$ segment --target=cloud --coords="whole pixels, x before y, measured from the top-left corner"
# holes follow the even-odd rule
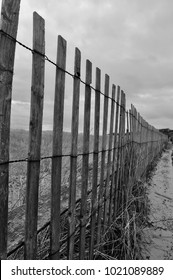
[[[149,123],[150,122],[158,127],[163,124],[172,128],[172,111],[171,104],[173,88],[173,81],[172,77],[173,69],[173,56],[172,52],[173,38],[172,33],[173,5],[173,1],[167,0],[147,0],[143,1],[135,0],[72,0],[57,1],[53,0],[46,1],[40,0],[26,0],[21,2],[21,9],[18,35],[18,39],[32,47],[32,12],[36,11],[45,19],[46,39],[46,54],[54,61],[56,61],[57,35],[60,34],[67,40],[68,55],[67,60],[67,69],[73,73],[74,49],[76,46],[82,51],[82,79],[85,80],[85,59],[88,58],[93,62],[93,74],[94,76],[96,66],[102,69],[102,78],[104,81],[104,74],[109,73],[112,83],[119,84],[126,93],[129,107],[132,102]],[[18,45],[16,55],[13,98],[22,102],[30,102],[31,75],[32,55]],[[45,103],[54,101],[55,68],[46,63],[45,87]],[[66,89],[66,100],[67,112],[71,109],[72,95],[72,83],[67,80]],[[52,111],[49,111],[51,106],[44,106],[47,126],[51,121]],[[70,118],[65,116],[66,126],[71,127]],[[93,86],[95,86],[95,82],[93,78]],[[102,84],[102,91],[104,90],[103,86],[104,82]]]

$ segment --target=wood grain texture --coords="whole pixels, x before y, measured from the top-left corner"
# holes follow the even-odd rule
[[[70,189],[69,204],[68,221],[69,225],[68,240],[68,259],[73,259],[74,244],[75,224],[76,194],[76,189],[77,167],[77,159],[78,137],[79,115],[79,108],[80,88],[80,84],[81,62],[81,55],[80,51],[76,47],[75,54],[74,76],[73,91],[73,101],[72,114],[71,135],[72,138],[71,143],[71,148],[70,169]]]
[[[53,150],[52,167],[51,198],[51,231],[50,229],[51,234],[51,238],[50,242],[51,246],[51,259],[59,259],[60,239],[60,211],[61,183],[62,161],[63,124],[64,112],[64,104],[65,82],[65,72],[63,71],[66,67],[66,41],[60,36],[58,36],[57,60],[56,76],[55,87],[54,113],[53,132]]]
[[[96,224],[96,220],[97,202],[97,195],[98,175],[98,161],[99,141],[99,132],[100,112],[100,100],[101,80],[101,72],[99,68],[96,68],[96,81],[95,102],[95,106],[94,125],[94,148],[93,153],[94,151],[93,158],[93,172],[92,191],[92,196],[91,223],[91,229],[90,248],[90,259],[93,259],[94,247],[95,236]]]
[[[25,250],[24,255],[25,259],[36,259],[37,249],[37,230],[38,208],[38,193],[39,185],[40,163],[41,144],[42,130],[43,107],[44,93],[44,84],[45,66],[45,62],[44,57],[36,53],[33,53],[32,68],[32,75],[31,98],[30,118],[29,135],[29,147],[28,156],[27,175],[26,198],[27,196],[26,205],[25,235]],[[34,12],[33,17],[33,49],[45,55],[45,24],[44,19]]]
[[[15,51],[16,43],[12,40],[7,37],[2,33],[0,33],[0,163],[9,161],[10,128],[11,106],[12,93],[13,71],[14,67]],[[8,211],[8,193],[9,171],[9,164],[0,165],[0,219],[1,223],[0,230],[0,259],[6,259],[7,255],[7,233]],[[0,29],[12,36],[15,40],[17,35],[19,14],[20,6],[20,0],[2,0]]]
[[[105,164],[106,154],[107,136],[107,130],[108,112],[108,105],[109,87],[109,77],[106,73],[105,78],[104,99],[103,116],[103,125],[102,144],[101,163],[101,168],[100,173],[101,171],[100,178],[99,196],[98,199],[98,206],[97,229],[97,243],[99,244],[101,239],[102,233],[102,224],[103,210],[104,194],[104,184]]]
[[[120,171],[121,165],[120,167],[121,155],[121,141],[122,123],[122,92],[120,88],[121,87],[118,87],[119,95],[120,95],[119,102],[120,102],[119,107],[120,105],[119,112],[119,122],[118,127],[117,144],[117,153],[116,166],[115,183],[116,187],[115,194],[115,208],[114,210],[117,216],[119,208],[120,201],[119,203],[120,191]]]
[[[117,90],[116,105],[116,114],[115,123],[114,140],[114,146],[113,155],[112,172],[112,177],[111,188],[112,190],[110,200],[112,200],[111,204],[114,204],[112,206],[112,208],[110,204],[110,213],[109,224],[110,224],[112,220],[112,216],[111,214],[113,210],[113,221],[116,217],[116,213],[117,197],[117,193],[118,191],[116,183],[117,164],[118,150],[118,131],[119,117],[119,113],[120,105],[119,107],[120,95],[120,88],[121,87],[117,86]]]
[[[91,89],[90,85],[92,81],[92,64],[88,59],[86,62],[86,78],[85,95],[84,116],[84,123],[83,144],[83,152],[82,173],[82,180],[81,201],[80,222],[80,253],[79,258],[83,260],[84,258],[85,260],[85,240],[86,232],[87,212],[87,193],[88,185],[89,165],[89,150],[90,130],[90,123],[91,103]]]
[[[107,172],[106,176],[105,193],[104,211],[103,222],[106,227],[107,225],[109,216],[110,216],[109,208],[110,200],[110,185],[111,177],[110,179],[111,169],[111,158],[113,151],[112,152],[113,136],[113,127],[114,121],[115,103],[115,92],[116,88],[115,85],[112,85],[112,96],[111,105],[110,120],[109,137],[108,149],[107,162]],[[112,204],[112,201],[111,202]]]

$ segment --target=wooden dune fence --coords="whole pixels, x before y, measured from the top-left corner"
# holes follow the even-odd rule
[[[70,171],[68,206],[67,217],[68,221],[67,248],[66,256],[69,260],[74,258],[75,234],[79,227],[78,254],[76,258],[82,259],[94,257],[94,248],[100,244],[105,230],[127,206],[136,182],[145,174],[148,166],[161,151],[168,138],[146,122],[132,105],[130,110],[126,110],[126,96],[119,86],[111,85],[109,76],[105,74],[104,89],[101,89],[101,72],[100,68],[92,69],[92,63],[87,59],[86,64],[86,76],[85,81],[81,81],[81,53],[79,49],[75,48],[74,73],[70,74],[66,70],[66,55],[67,43],[62,37],[58,35],[57,58],[55,68],[56,72],[53,127],[53,135],[51,189],[50,251],[50,259],[60,259],[60,237],[62,233],[60,220],[61,216],[62,158],[63,121],[64,111],[65,79],[66,75],[71,75],[73,80],[73,94],[71,136]],[[33,19],[32,77],[30,118],[29,129],[29,141],[27,171],[26,211],[25,224],[24,259],[35,259],[37,255],[37,232],[39,177],[40,172],[42,124],[44,93],[45,59],[49,60],[45,55],[45,20],[34,11]],[[0,223],[0,259],[7,259],[7,245],[8,233],[7,229],[8,217],[9,156],[10,119],[14,62],[16,41],[20,0],[4,0],[2,4],[0,34]],[[84,124],[83,129],[83,144],[81,176],[81,189],[80,210],[78,214],[79,225],[77,225],[76,208],[77,169],[79,112],[80,90],[81,82],[85,87]],[[95,99],[94,128],[94,135],[93,152],[90,151],[91,105],[91,98],[94,93]],[[92,154],[93,158],[92,163],[92,183],[90,197],[90,201],[88,205],[88,194],[89,158]],[[95,71],[95,87],[92,86],[92,71]],[[101,108],[101,95],[104,99],[103,108]],[[100,120],[103,124],[102,132],[99,128]],[[90,232],[89,237],[86,238],[86,231]],[[103,110],[103,115],[101,121],[101,110]]]

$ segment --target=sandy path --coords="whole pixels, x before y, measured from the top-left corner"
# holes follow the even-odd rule
[[[144,259],[158,260],[162,260],[166,259],[169,260],[173,259],[173,167],[171,158],[172,146],[167,150],[165,151],[160,159],[154,172],[152,177],[148,183],[148,195],[150,207],[149,221],[148,226],[144,229],[145,249],[143,255]]]

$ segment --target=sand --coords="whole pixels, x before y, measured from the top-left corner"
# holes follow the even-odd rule
[[[156,169],[155,169],[151,178],[147,183],[148,195],[150,209],[149,212],[149,219],[147,227],[144,228],[144,243],[144,249],[142,254],[144,259],[159,260],[173,260],[173,163],[171,157],[172,149],[172,145],[169,145],[169,148],[163,153],[161,158],[158,163]]]

